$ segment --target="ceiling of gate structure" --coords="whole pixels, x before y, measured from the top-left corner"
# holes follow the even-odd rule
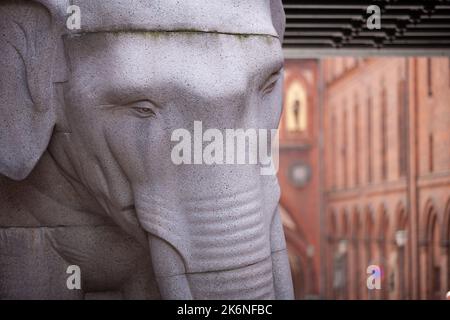
[[[284,42],[284,50],[287,58],[313,57],[333,55],[450,55],[450,0],[428,0],[422,1],[398,0],[283,0],[286,14],[287,27]],[[379,25],[375,17],[379,17]]]

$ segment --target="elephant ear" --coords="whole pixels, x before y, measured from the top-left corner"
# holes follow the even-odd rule
[[[41,5],[30,2],[8,2],[0,4],[0,131],[0,173],[14,180],[24,180],[32,170],[46,149],[52,134],[55,119],[52,75],[55,53],[55,43],[52,28],[52,20],[51,15],[47,9]]]
[[[270,0],[272,21],[273,25],[277,32],[280,39],[280,40],[284,40],[284,35],[286,23],[286,18],[283,5],[281,0]]]

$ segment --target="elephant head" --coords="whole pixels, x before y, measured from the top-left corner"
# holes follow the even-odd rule
[[[66,1],[42,0],[34,2],[12,2],[2,5],[0,23],[6,32],[0,36],[1,72],[0,172],[13,180],[25,179],[46,150],[51,154],[66,178],[82,186],[117,224],[149,248],[159,289],[163,298],[292,298],[292,287],[283,232],[277,209],[279,189],[276,177],[260,175],[260,164],[202,164],[180,165],[173,162],[171,156],[175,144],[172,133],[180,128],[192,133],[195,121],[201,121],[203,128],[223,132],[227,129],[276,129],[280,118],[283,63],[281,44],[284,27],[284,15],[280,0],[235,0],[183,1],[167,0],[135,1],[126,6],[123,1],[71,1],[81,9],[81,30],[67,30],[65,23]]]

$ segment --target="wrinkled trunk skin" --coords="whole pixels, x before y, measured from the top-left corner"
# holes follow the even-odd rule
[[[159,186],[159,190],[166,190],[166,193],[137,187],[136,208],[139,219],[143,227],[149,234],[150,247],[155,273],[162,298],[171,299],[291,299],[293,295],[283,233],[277,210],[279,195],[279,188],[275,176],[266,177],[258,175],[256,166],[222,166],[221,168],[207,169],[198,167],[189,173],[190,179],[179,179],[176,175],[163,187]],[[189,188],[188,181],[192,182],[192,177],[199,177],[193,182],[194,188]],[[219,179],[225,172],[227,179]],[[208,174],[202,170],[212,170]]]

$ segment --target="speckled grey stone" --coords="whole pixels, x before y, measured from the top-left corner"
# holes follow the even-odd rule
[[[182,128],[192,131],[195,121],[201,121],[204,129],[277,129],[281,112],[282,72],[283,59],[281,45],[284,29],[284,14],[280,0],[156,0],[70,1],[81,8],[81,30],[65,29],[66,11],[69,1],[42,0],[37,1],[3,1],[0,7],[0,64],[0,224],[0,298],[17,299],[288,299],[293,298],[291,278],[282,226],[277,211],[279,188],[275,176],[261,176],[259,165],[176,165],[171,161],[172,131]],[[70,264],[81,267],[82,290],[68,290],[66,269]],[[273,91],[262,93],[269,79],[274,82]]]

